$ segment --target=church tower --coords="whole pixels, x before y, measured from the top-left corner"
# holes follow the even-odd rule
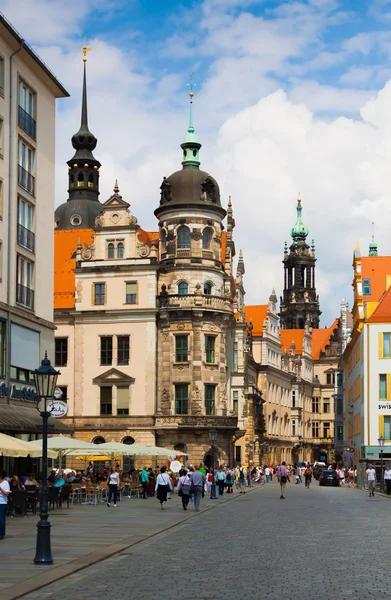
[[[297,201],[297,217],[296,222],[291,231],[293,241],[288,250],[286,241],[284,251],[284,288],[283,295],[280,300],[280,321],[282,329],[304,329],[307,322],[314,328],[319,328],[320,309],[315,284],[315,251],[314,240],[309,247],[306,240],[308,233],[308,229],[302,221],[302,212],[301,197]]]
[[[182,169],[163,179],[159,206],[154,212],[159,221],[158,341],[158,382],[156,424],[159,445],[186,449],[188,453],[209,465],[211,461],[209,433],[212,426],[218,430],[217,455],[222,464],[232,464],[233,458],[232,440],[236,430],[237,418],[229,414],[228,391],[231,360],[227,361],[227,348],[233,347],[232,333],[234,324],[234,281],[232,271],[232,261],[235,251],[232,235],[234,224],[231,205],[227,233],[221,223],[227,214],[221,203],[218,183],[210,174],[200,169],[200,154],[201,145],[195,132],[193,121],[193,91],[190,95],[190,115],[187,133],[182,143]]]
[[[88,124],[86,69],[86,54],[88,49],[84,46],[83,50],[84,54],[83,59],[84,64],[81,121],[80,129],[72,137],[72,145],[75,150],[75,154],[68,162],[68,200],[57,208],[55,212],[55,225],[57,230],[68,230],[93,228],[95,224],[95,219],[102,209],[99,199],[99,171],[101,164],[92,154],[97,144],[97,139],[89,129]]]

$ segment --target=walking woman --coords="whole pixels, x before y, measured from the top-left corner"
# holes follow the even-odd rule
[[[226,481],[227,493],[233,493],[234,477],[233,471],[230,469],[229,469],[226,476]]]
[[[190,496],[191,479],[189,476],[186,469],[180,470],[180,478],[179,478],[176,490],[179,496],[181,496],[183,509],[186,510],[189,502]]]
[[[164,509],[164,505],[167,501],[168,492],[172,490],[172,484],[171,479],[166,472],[166,465],[160,468],[160,472],[156,480],[155,490],[157,493],[157,497],[160,502],[162,511]]]
[[[110,470],[110,472],[107,480],[108,490],[108,499],[107,506],[110,507],[112,499],[112,497],[114,502],[113,506],[116,507],[117,494],[120,478],[115,466],[113,465]]]

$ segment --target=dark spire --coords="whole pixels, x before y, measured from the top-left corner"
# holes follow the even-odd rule
[[[81,124],[79,130],[72,137],[72,144],[76,151],[73,159],[81,158],[86,159],[95,160],[92,152],[95,148],[97,144],[97,140],[93,133],[92,134],[88,127],[88,116],[87,95],[86,72],[86,62],[84,62],[83,87],[81,117]]]

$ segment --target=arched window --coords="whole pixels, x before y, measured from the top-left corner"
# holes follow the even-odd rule
[[[207,282],[204,285],[204,294],[209,295],[211,295],[212,291],[212,287],[211,283]]]
[[[135,442],[134,438],[130,436],[126,436],[122,441],[123,444],[130,445],[134,444]]]
[[[188,293],[188,286],[187,282],[180,282],[178,285],[178,294],[181,295],[187,295]]]
[[[114,259],[115,257],[115,247],[113,243],[109,243],[108,246],[108,259]]]
[[[106,442],[106,440],[101,436],[96,436],[92,441],[92,443],[97,444],[102,444]]]
[[[177,234],[177,248],[180,249],[185,249],[190,248],[190,231],[187,226],[182,226],[178,229]]]
[[[202,239],[202,248],[205,250],[209,250],[211,249],[211,245],[213,233],[211,229],[207,227],[203,230]]]
[[[84,186],[84,176],[83,172],[79,172],[78,175],[78,187],[80,187]]]
[[[179,443],[174,446],[174,450],[176,450],[180,452],[186,453],[187,452],[187,448],[186,444],[183,443]]]
[[[117,248],[117,258],[123,258],[124,256],[124,244],[122,243],[118,243]]]
[[[88,187],[89,187],[93,188],[94,186],[94,180],[92,172],[89,176],[88,181]]]

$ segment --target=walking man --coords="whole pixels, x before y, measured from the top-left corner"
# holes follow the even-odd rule
[[[269,483],[270,479],[270,469],[268,465],[265,469],[266,483]]]
[[[147,492],[149,480],[149,476],[147,470],[148,469],[144,466],[142,471],[141,472],[140,477],[140,481],[143,489],[142,494],[144,499],[147,499]]]
[[[223,467],[220,467],[217,473],[217,480],[219,491],[219,495],[220,497],[223,496],[225,484],[225,478],[226,480],[225,474],[222,468]]]
[[[280,499],[285,499],[284,493],[288,475],[288,471],[287,470],[285,461],[283,461],[281,465],[278,468],[277,473],[280,484]]]
[[[374,496],[374,494],[376,483],[376,472],[372,464],[369,464],[369,468],[366,471],[366,477],[368,485],[369,492],[369,496]]]
[[[197,467],[195,471],[191,475],[191,490],[194,495],[194,505],[195,511],[199,511],[200,502],[202,495],[202,489],[204,485],[205,479],[205,475],[200,471],[200,467]]]
[[[312,470],[309,465],[308,465],[304,472],[305,480],[305,487],[309,489],[312,477]]]
[[[0,472],[0,540],[3,540],[5,536],[6,518],[6,512],[8,500],[8,496],[10,495],[10,487],[8,482],[5,478],[6,474],[5,472]]]

